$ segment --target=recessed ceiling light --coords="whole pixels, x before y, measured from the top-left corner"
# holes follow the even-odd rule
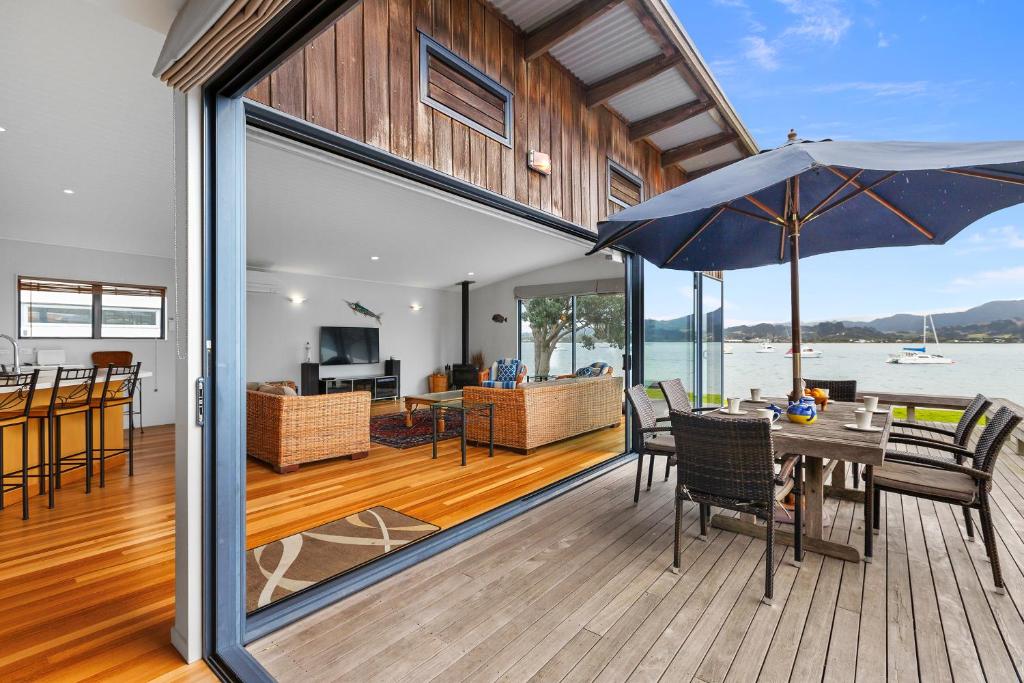
[[[71,195],[75,194],[74,190],[69,188],[65,188],[63,191],[64,194]]]
[[[469,276],[473,276],[476,274],[473,272],[468,272],[467,275]]]
[[[5,132],[6,132],[6,128],[0,126],[0,133]]]
[[[381,258],[378,256],[372,256],[369,258],[373,261],[377,261]]]
[[[308,300],[304,296],[296,294],[297,295],[292,295],[288,297],[289,301],[294,304],[301,304]]]

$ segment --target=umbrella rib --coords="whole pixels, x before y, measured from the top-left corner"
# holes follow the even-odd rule
[[[625,229],[611,238],[610,240],[605,243],[595,247],[595,250],[599,248],[606,248],[618,242],[631,234],[648,225],[657,219],[649,219]]]
[[[865,186],[861,186],[853,192],[821,210],[820,212],[805,219],[805,222],[819,218],[846,202],[866,192],[870,192],[873,188],[891,178],[897,173],[891,171],[890,173],[875,181]]]
[[[871,190],[854,181],[852,184],[860,189],[864,189],[864,193],[873,200],[878,203],[905,222],[916,229],[930,240],[934,240],[935,234],[910,217],[904,212]],[[846,180],[847,176],[829,165],[828,169],[834,174]]]
[[[772,209],[752,195],[747,194],[744,198],[756,207],[762,210],[771,218],[780,223],[784,222],[782,218],[775,213]]]
[[[965,169],[943,169],[944,172],[953,174],[1005,183],[1024,186],[1024,179],[999,176],[987,173]]]
[[[706,229],[728,208],[728,205],[721,205],[700,227],[661,264],[660,268],[664,268],[692,243]]]
[[[781,219],[772,219],[735,207],[731,206],[731,203],[723,206],[724,209],[728,210],[755,220],[766,222],[772,225],[781,226]]]
[[[864,169],[860,169],[850,178],[845,181],[824,198],[805,215],[801,222],[806,222],[812,219],[821,207],[832,201],[835,197],[859,177]]]

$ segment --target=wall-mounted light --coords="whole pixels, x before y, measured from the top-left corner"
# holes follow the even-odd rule
[[[379,258],[381,257],[373,255],[375,256],[371,256],[370,259],[372,261],[377,261],[381,259]]]
[[[528,154],[528,168],[544,175],[550,175],[552,168],[550,155],[536,150],[530,150]]]
[[[69,188],[65,188],[64,190],[63,188],[63,193],[67,195],[71,195],[76,194],[74,190]]]
[[[298,294],[288,296],[288,300],[293,304],[298,305],[304,303],[307,299],[306,297]]]
[[[419,311],[423,309],[423,308],[422,304],[413,302],[415,303],[410,304],[409,308],[413,311]]]

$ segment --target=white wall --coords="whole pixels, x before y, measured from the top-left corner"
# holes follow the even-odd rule
[[[173,265],[170,259],[0,239],[0,331],[17,336],[17,276],[22,275],[102,281],[168,287],[168,315],[173,316]],[[171,424],[175,421],[174,390],[174,320],[168,320],[166,340],[19,339],[22,362],[34,362],[36,349],[65,349],[68,364],[89,364],[91,353],[98,350],[126,350],[132,352],[136,362],[141,361],[143,370],[153,372],[154,376],[143,381],[143,425]],[[12,359],[8,345],[0,343],[0,362],[10,363]]]
[[[312,346],[312,360],[318,361],[320,326],[377,326],[375,319],[355,314],[344,301],[358,301],[372,311],[380,314],[380,364],[321,366],[321,377],[346,377],[384,374],[384,360],[392,356],[401,361],[401,390],[403,395],[426,392],[427,377],[434,369],[459,360],[461,337],[461,307],[459,291],[426,289],[348,279],[287,273],[248,271],[249,282],[273,285],[277,293],[248,293],[247,298],[247,380],[252,381],[291,379],[298,383],[307,340]],[[294,304],[287,299],[291,294],[307,297],[303,304]],[[424,307],[417,312],[410,309],[414,302]]]
[[[517,314],[514,288],[518,286],[557,283],[610,278],[625,278],[624,264],[606,260],[601,254],[590,257],[585,257],[554,266],[537,270],[472,290],[470,296],[470,352],[483,351],[486,362],[491,363],[497,358],[515,356],[517,349]],[[496,312],[508,318],[507,323],[494,323],[491,318]]]

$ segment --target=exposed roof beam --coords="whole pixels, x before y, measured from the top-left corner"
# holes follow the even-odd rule
[[[695,100],[634,122],[629,127],[629,137],[632,142],[649,136],[659,131],[695,117],[715,107],[715,103],[709,100]]]
[[[693,171],[687,172],[687,176],[688,180],[692,180],[704,176],[721,169],[734,163],[739,160],[733,160],[724,162],[701,168]]]
[[[673,67],[680,61],[681,57],[677,56],[668,57],[664,56],[658,56],[625,69],[591,86],[586,93],[586,102],[588,107],[593,107],[601,104],[618,94]]]
[[[525,39],[525,59],[531,60],[545,53],[555,44],[619,4],[623,0],[583,0],[528,34]]]
[[[739,136],[734,131],[720,133],[690,142],[664,151],[661,156],[661,166],[669,166],[705,153],[736,141]]]
[[[645,30],[659,46],[663,54],[668,55],[676,54],[677,50],[659,26],[657,21],[651,13],[646,8],[641,0],[625,0],[632,11]]]

